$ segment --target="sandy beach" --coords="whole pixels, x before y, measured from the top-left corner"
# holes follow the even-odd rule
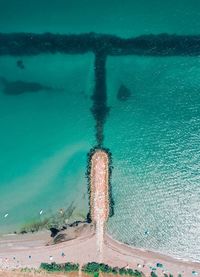
[[[98,261],[98,254],[96,250],[96,235],[92,230],[88,228],[88,231],[73,240],[53,245],[46,245],[51,241],[49,232],[41,232],[33,234],[13,235],[1,236],[0,241],[0,268],[6,270],[28,267],[31,268],[39,268],[41,262],[49,262],[47,263],[55,262],[59,263],[70,262],[75,262],[81,265],[93,261]],[[157,253],[134,248],[113,240],[109,235],[105,234],[104,242],[103,246],[104,250],[102,258],[102,262],[111,265],[111,266],[128,267],[140,270],[144,272],[145,276],[150,276],[151,271],[150,267],[155,267],[157,263],[163,264],[163,269],[159,268],[156,270],[157,276],[163,276],[163,271],[172,273],[175,277],[180,273],[186,277],[193,276],[192,271],[200,272],[200,263],[187,262]],[[64,253],[64,258],[61,254]]]

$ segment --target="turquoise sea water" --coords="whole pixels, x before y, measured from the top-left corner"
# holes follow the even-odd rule
[[[200,219],[199,215],[200,181],[200,57],[131,57],[109,57],[107,61],[107,95],[110,112],[105,125],[105,137],[104,146],[110,148],[113,156],[113,164],[112,185],[115,204],[115,213],[108,223],[108,232],[114,237],[132,245],[155,250],[189,259],[200,260]],[[15,65],[18,57],[0,56],[0,75],[11,81],[19,80],[37,82],[54,88],[50,91],[43,90],[37,93],[27,93],[13,96],[3,94],[3,86],[0,84],[0,224],[1,232],[11,231],[32,220],[40,218],[39,211],[43,209],[43,216],[52,214],[61,208],[68,207],[73,201],[76,206],[73,218],[80,218],[87,214],[87,188],[85,175],[86,169],[87,152],[95,145],[95,122],[90,111],[92,104],[91,96],[94,88],[94,55],[89,53],[85,55],[43,55],[22,58],[26,69],[21,69]],[[199,0],[187,1],[127,1],[116,0],[110,1],[26,1],[10,1],[0,0],[0,32],[18,32],[22,31],[41,33],[48,31],[58,33],[73,33],[94,32],[113,34],[128,37],[151,33],[188,34],[200,34],[200,4]],[[119,101],[116,96],[121,83],[125,85],[133,92],[128,101]]]
[[[154,249],[170,254],[176,255],[186,258],[200,258],[199,238],[200,224],[199,210],[200,188],[200,147],[199,143],[200,135],[200,81],[199,76],[200,72],[199,61],[195,58],[143,58],[134,57],[130,58],[110,58],[108,63],[109,89],[109,102],[112,107],[109,119],[106,125],[106,144],[112,150],[114,167],[112,180],[113,184],[113,196],[115,200],[115,216],[108,222],[108,230],[116,238],[139,247]],[[121,80],[132,90],[132,97],[125,103],[119,103],[114,96]],[[146,230],[150,234],[145,234]]]

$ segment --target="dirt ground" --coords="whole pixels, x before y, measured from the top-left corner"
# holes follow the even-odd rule
[[[0,277],[39,277],[43,276],[48,277],[91,277],[94,275],[88,275],[81,272],[81,274],[77,273],[79,272],[69,273],[57,273],[35,272],[34,271],[30,272],[24,272],[15,270],[13,271],[0,271]],[[99,277],[110,277],[114,275],[100,273]],[[120,275],[115,275],[115,277],[117,277]]]
[[[20,271],[0,271],[0,277],[33,277],[31,276],[38,277],[44,276],[47,277],[78,277],[79,275],[79,273],[78,272],[70,273],[52,273],[40,272],[42,273],[31,271],[33,272],[23,272],[19,270]],[[89,276],[82,273],[81,277],[87,277]]]

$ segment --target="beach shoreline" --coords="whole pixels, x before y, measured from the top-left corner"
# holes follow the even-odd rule
[[[96,249],[96,235],[93,228],[89,228],[80,233],[78,237],[64,242],[53,244],[50,236],[50,232],[46,231],[42,231],[31,234],[17,234],[0,236],[0,269],[5,270],[19,269],[24,267],[38,269],[42,261],[49,263],[54,262],[58,263],[69,262],[79,263],[81,266],[89,262],[99,262],[99,258]],[[160,253],[144,249],[136,248],[113,239],[111,236],[105,233],[104,242],[103,246],[104,250],[102,258],[102,262],[111,266],[125,267],[129,267],[133,269],[141,270],[146,276],[150,276],[152,269],[156,268],[155,272],[159,276],[163,276],[164,272],[172,274],[176,276],[179,274],[186,277],[193,276],[192,271],[200,272],[200,263],[191,261],[186,261],[179,259]],[[78,225],[77,225],[72,228],[76,234]],[[162,264],[162,268],[155,267],[157,263]],[[62,255],[64,252],[64,258]]]

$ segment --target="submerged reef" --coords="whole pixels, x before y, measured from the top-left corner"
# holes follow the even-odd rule
[[[106,84],[106,55],[103,53],[98,53],[95,58],[95,85],[93,95],[92,94],[93,105],[91,109],[93,115],[96,121],[96,137],[97,143],[100,147],[103,143],[103,129],[105,121],[109,111],[109,107],[107,107],[107,103]]]
[[[133,38],[121,38],[117,36],[111,35],[91,33],[73,35],[58,34],[46,33],[42,34],[26,33],[0,33],[0,55],[24,56],[37,55],[43,53],[59,53],[78,54],[90,52],[98,53],[103,52],[107,55],[136,55],[159,56],[175,56],[179,55],[196,56],[200,55],[200,35],[179,35],[173,34],[143,35]]]
[[[93,102],[91,110],[96,122],[96,140],[99,147],[103,146],[103,140],[104,136],[103,132],[105,123],[109,112],[109,107],[107,107],[106,82],[106,60],[109,55],[115,56],[126,55],[159,56],[196,56],[200,55],[200,35],[171,35],[167,34],[149,35],[144,35],[133,38],[123,38],[113,35],[90,33],[71,35],[47,33],[42,34],[26,33],[0,33],[0,55],[8,55],[20,57],[21,56],[29,56],[38,55],[43,53],[48,54],[62,53],[71,54],[81,54],[93,52],[95,56],[95,85],[92,98]],[[31,83],[27,84],[21,81],[14,83],[4,83],[4,93],[9,94],[20,94],[26,91],[32,92],[36,92],[43,89],[52,89],[36,83]],[[129,90],[122,85],[117,96],[120,101],[126,100],[130,95]],[[24,69],[24,65],[21,58],[17,63],[18,68]]]

